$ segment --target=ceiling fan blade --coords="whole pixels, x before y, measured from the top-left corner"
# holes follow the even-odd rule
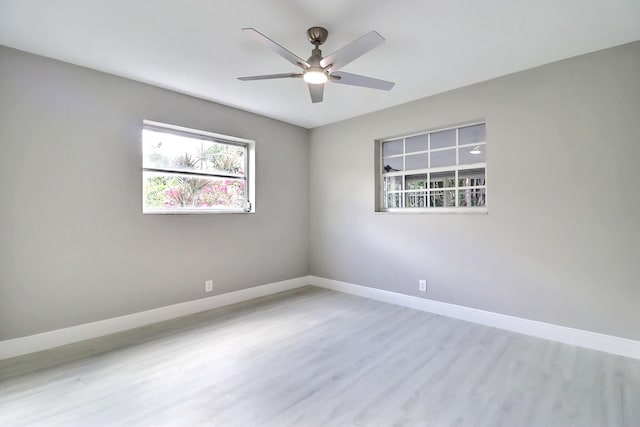
[[[280,73],[282,74],[259,75],[256,76],[238,77],[238,79],[243,81],[260,80],[274,79],[287,78],[301,78],[303,74],[297,73]]]
[[[331,71],[337,70],[361,56],[384,42],[385,40],[381,35],[374,31],[372,31],[321,60],[320,64],[322,67],[326,67],[332,64]]]
[[[360,75],[343,72],[335,72],[330,75],[331,81],[335,83],[350,85],[383,90],[391,90],[395,85],[395,83],[387,81],[364,76]],[[338,77],[338,79],[334,79],[334,77]]]
[[[307,84],[311,97],[312,103],[315,103],[322,102],[323,98],[324,84]]]
[[[266,36],[253,28],[243,28],[242,30],[247,32],[253,36],[258,42],[275,52],[282,57],[294,65],[299,66],[303,68],[307,68],[310,66],[307,62],[291,52],[282,46],[270,39]]]

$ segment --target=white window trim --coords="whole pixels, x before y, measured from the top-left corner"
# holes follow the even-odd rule
[[[412,152],[408,155],[424,154],[455,149],[456,153],[456,166],[451,166],[410,170],[410,174],[427,174],[427,182],[430,182],[430,174],[440,172],[455,170],[455,182],[458,183],[458,172],[465,170],[484,168],[485,172],[485,180],[488,173],[487,162],[459,165],[459,149],[481,145],[487,145],[487,141],[465,144],[459,144],[459,129],[464,127],[482,124],[486,124],[486,120],[467,122],[452,126],[433,129],[415,133],[376,140],[376,180],[375,185],[376,189],[375,214],[487,214],[489,203],[488,193],[486,184],[481,187],[485,189],[485,205],[480,207],[409,207],[385,208],[385,198],[384,179],[388,177],[409,175],[404,168],[404,162],[406,162],[406,140],[412,137],[427,134],[430,148],[430,134],[437,132],[456,129],[456,146],[431,149]],[[385,158],[403,158],[403,171],[384,172],[384,166],[383,143],[400,139],[403,139],[403,153],[391,155]],[[386,193],[428,192],[430,188],[411,190],[405,190],[403,182],[403,190],[391,191]],[[458,202],[458,190],[469,188],[481,188],[479,187],[456,187],[449,188],[455,192],[456,206]],[[402,197],[402,204],[406,203]]]
[[[198,135],[228,143],[236,143],[240,145],[246,146],[247,154],[245,161],[245,167],[246,185],[248,208],[243,210],[235,209],[223,209],[219,208],[211,209],[160,208],[146,208],[144,205],[144,193],[142,202],[143,214],[213,214],[254,214],[256,209],[255,196],[255,141],[243,138],[232,136],[170,124],[148,120],[143,120],[143,124],[142,129],[148,128],[155,129],[166,132],[171,132],[188,136]],[[145,171],[146,168],[142,167],[141,172]]]

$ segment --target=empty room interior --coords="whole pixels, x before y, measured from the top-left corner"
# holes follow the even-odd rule
[[[636,427],[640,425],[640,147],[640,2],[635,0],[445,1],[243,1],[3,0],[0,5],[0,426],[516,426]]]

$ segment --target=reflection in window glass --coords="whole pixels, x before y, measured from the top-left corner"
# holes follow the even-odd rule
[[[406,189],[408,190],[425,189],[427,180],[427,174],[418,174],[414,175],[406,175]]]
[[[430,194],[430,206],[433,207],[444,207],[445,205],[445,198],[444,196],[445,192],[443,191],[431,191]]]
[[[459,206],[464,207],[481,207],[485,206],[485,188],[478,188],[476,189],[470,189],[460,190],[458,195],[459,199]]]
[[[402,176],[391,176],[389,177],[385,177],[385,189],[388,191],[398,191],[403,189],[402,186]]]
[[[455,187],[455,171],[448,171],[444,172],[438,172],[430,174],[430,188],[438,188]]]
[[[486,162],[486,144],[481,144],[475,146],[461,147],[459,150],[459,164],[463,165],[466,164],[482,163]]]
[[[400,208],[401,206],[401,197],[402,197],[401,193],[388,193],[386,199],[387,208]]]
[[[412,208],[422,207],[426,207],[427,197],[427,192],[412,192],[406,193],[405,200],[405,207]]]
[[[485,123],[480,123],[460,127],[434,131],[381,143],[382,157],[382,177],[383,207],[391,209],[425,208],[480,208],[486,206],[486,158],[487,148]]]
[[[388,158],[384,160],[384,165],[383,169],[388,173],[389,172],[393,172],[400,171],[404,170],[403,164],[404,158],[402,157],[394,157],[392,158]]]
[[[485,169],[484,168],[480,169],[463,170],[458,173],[458,186],[462,187],[475,186],[482,186],[486,185],[486,177]]]

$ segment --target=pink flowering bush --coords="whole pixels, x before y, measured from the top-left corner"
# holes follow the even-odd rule
[[[228,179],[201,177],[173,174],[153,174],[145,178],[144,193],[145,206],[155,208],[167,207],[172,208],[244,208],[245,194],[245,188],[244,181],[240,179]],[[220,144],[215,144],[207,150],[194,156],[188,153],[172,159],[165,159],[173,168],[190,172],[197,171],[222,171],[226,173],[243,173],[243,151],[237,147]]]
[[[237,180],[228,180],[212,181],[200,179],[188,178],[175,178],[172,186],[164,190],[164,206],[169,207],[231,207],[241,208],[244,200],[244,182]]]

